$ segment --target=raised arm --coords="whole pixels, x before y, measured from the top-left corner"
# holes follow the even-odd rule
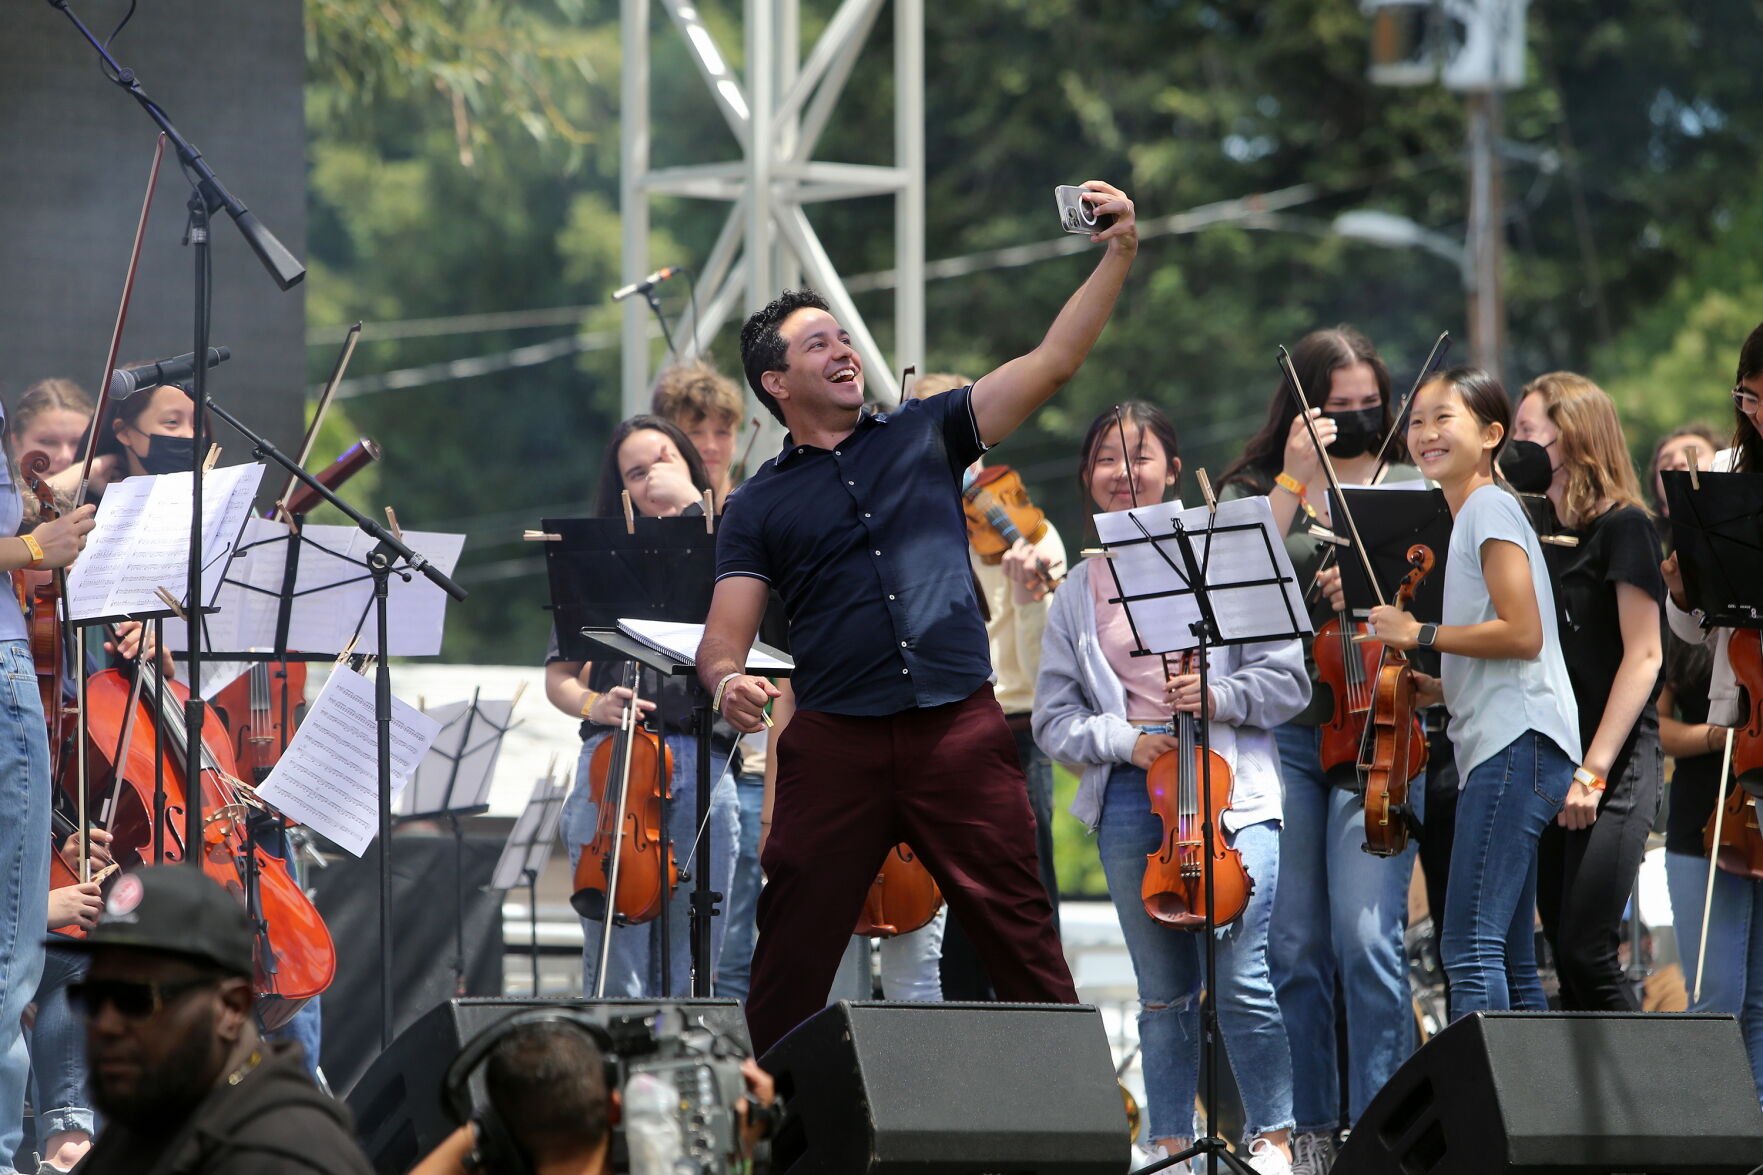
[[[1133,202],[1122,192],[1105,182],[1091,180],[1082,186],[1095,196],[1088,197],[1097,215],[1115,215],[1115,223],[1090,239],[1108,244],[1104,256],[1094,271],[1065,304],[1039,345],[1032,351],[997,368],[974,384],[971,404],[982,442],[992,446],[1005,438],[1078,371],[1110,316],[1139,246]]]
[[[765,678],[742,673],[765,610],[770,588],[764,580],[748,575],[728,575],[717,582],[697,657],[697,671],[704,688],[713,692],[726,676],[735,675],[723,690],[720,712],[736,729],[750,733],[762,728],[761,712],[768,699],[778,696],[778,691]]]

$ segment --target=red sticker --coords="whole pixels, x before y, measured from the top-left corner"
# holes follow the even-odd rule
[[[115,883],[108,896],[106,906],[106,914],[113,916],[120,916],[132,913],[139,905],[144,895],[144,887],[137,875],[126,874]]]

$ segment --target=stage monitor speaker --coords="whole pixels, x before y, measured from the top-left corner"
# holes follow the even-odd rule
[[[1128,1125],[1101,1016],[1094,1007],[1081,1005],[947,1004],[840,1002],[795,1028],[760,1061],[774,1075],[789,1112],[773,1148],[774,1171],[791,1175],[887,1175],[908,1171],[918,1175],[1120,1175],[1130,1164]]]
[[[376,1172],[386,1175],[401,1175],[438,1144],[456,1127],[442,1104],[442,1081],[448,1066],[464,1044],[489,1027],[518,1012],[538,1008],[580,1009],[602,1024],[629,1015],[647,1015],[664,1008],[678,1008],[750,1051],[749,1037],[740,1004],[734,1000],[524,999],[478,998],[451,1000],[432,1009],[409,1027],[372,1063],[349,1091],[346,1100],[353,1115],[357,1134]],[[472,1081],[474,1102],[482,1097],[481,1079]]]
[[[1573,1013],[1476,1013],[1452,1024],[1413,1055],[1378,1093],[1356,1124],[1333,1169],[1335,1175],[1748,1175],[1763,1162],[1763,1117],[1738,1025],[1732,1016],[1671,1014]]]

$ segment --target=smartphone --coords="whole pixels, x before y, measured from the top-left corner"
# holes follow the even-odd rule
[[[1096,215],[1089,202],[1082,198],[1088,190],[1077,186],[1056,186],[1055,193],[1061,227],[1065,232],[1086,235],[1091,235],[1111,226],[1115,220],[1114,214]]]

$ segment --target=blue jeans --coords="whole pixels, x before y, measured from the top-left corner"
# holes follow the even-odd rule
[[[668,803],[668,828],[680,872],[709,867],[712,889],[728,894],[739,833],[739,809],[733,777],[725,771],[713,784],[709,829],[697,854],[692,853],[697,827],[697,741],[693,736],[669,735],[665,741],[673,756],[672,797]],[[690,899],[694,883],[681,879],[668,905],[670,976],[661,974],[661,918],[636,926],[614,926],[604,995],[612,998],[683,997],[691,990]],[[562,815],[563,833],[573,866],[578,863],[583,846],[594,838],[598,806],[591,801],[588,783],[590,759],[602,736],[584,742],[575,787],[565,802]],[[584,918],[583,991],[593,995],[604,924]],[[712,918],[710,970],[714,977],[727,917]]]
[[[752,955],[756,939],[756,912],[763,876],[759,863],[759,846],[763,800],[763,776],[758,774],[740,774],[736,780],[740,824],[737,854],[728,899],[725,904],[727,925],[717,972],[715,992],[717,997],[745,1000],[749,991]]]
[[[1287,723],[1275,729],[1285,799],[1279,839],[1280,882],[1269,931],[1268,958],[1293,1061],[1294,1107],[1299,1132],[1333,1131],[1341,1125],[1335,990],[1338,977],[1346,1006],[1349,1126],[1415,1047],[1404,940],[1408,890],[1418,846],[1413,842],[1397,857],[1385,858],[1364,852],[1364,807],[1359,797],[1326,781],[1321,764],[1321,728]],[[1409,798],[1418,810],[1424,802],[1423,777],[1412,784]]]
[[[37,1009],[30,1044],[36,1108],[36,1137],[39,1151],[49,1136],[74,1131],[95,1134],[95,1123],[88,1090],[84,1024],[71,1010],[65,986],[85,975],[90,958],[82,951],[52,947],[47,948],[43,975],[35,999]]]
[[[1151,1139],[1192,1137],[1201,1043],[1200,996],[1205,973],[1200,935],[1156,922],[1144,909],[1141,894],[1147,855],[1158,849],[1163,824],[1150,810],[1144,771],[1131,765],[1116,765],[1107,783],[1098,835],[1098,849],[1111,896],[1134,967],[1140,998],[1139,1029],[1148,1105],[1146,1128]],[[1217,1005],[1221,1029],[1245,1109],[1245,1133],[1250,1136],[1292,1127],[1292,1059],[1267,963],[1268,924],[1275,899],[1279,867],[1279,831],[1274,821],[1251,824],[1225,840],[1241,852],[1244,864],[1256,884],[1243,916],[1216,933]]]
[[[1738,1015],[1750,1059],[1755,1083],[1763,1101],[1763,883],[1716,869],[1701,997],[1695,1001],[1696,967],[1709,864],[1707,858],[1669,852],[1664,859],[1676,938],[1692,1012],[1720,1012]]]
[[[50,843],[50,789],[46,726],[28,641],[0,641],[0,665],[4,666],[5,685],[0,687],[0,1172],[13,1172],[12,1157],[23,1142],[23,1109],[31,1066],[21,1024],[21,1015],[36,993],[44,967]]]
[[[946,903],[927,924],[914,931],[877,940],[880,959],[880,980],[883,1000],[905,1002],[939,1002],[943,1000],[940,966],[944,936],[948,920],[948,908]],[[828,1006],[840,1000],[872,1000],[870,939],[853,936],[841,961],[828,997]]]
[[[1458,800],[1441,956],[1451,984],[1450,1013],[1453,1020],[1479,1010],[1545,1010],[1547,1006],[1536,967],[1534,929],[1536,913],[1537,850],[1540,833],[1562,808],[1576,766],[1552,740],[1534,731],[1527,731],[1468,773]]]

